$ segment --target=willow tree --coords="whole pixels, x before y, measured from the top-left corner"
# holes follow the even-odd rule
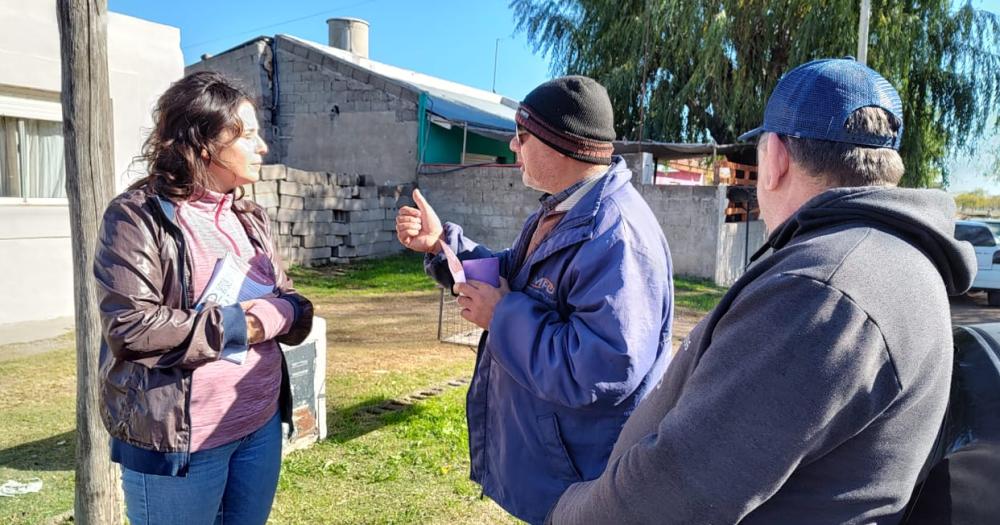
[[[511,0],[518,29],[525,32],[535,49],[551,56],[553,74],[584,74],[600,80],[608,89],[615,107],[618,135],[634,140],[733,142],[740,133],[759,124],[768,95],[784,71],[815,58],[853,55],[857,48],[859,0]],[[868,63],[898,88],[904,103],[905,130],[902,151],[907,170],[903,185],[924,187],[947,182],[946,159],[953,154],[971,154],[979,138],[996,126],[993,109],[1000,100],[1000,20],[996,15],[948,0],[873,0],[870,23]]]

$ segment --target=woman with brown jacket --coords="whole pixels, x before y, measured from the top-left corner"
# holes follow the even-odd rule
[[[103,420],[112,437],[112,459],[121,464],[128,519],[133,525],[169,523],[265,523],[272,504],[280,468],[281,422],[291,423],[291,400],[287,369],[278,343],[297,344],[304,340],[312,326],[312,304],[294,290],[276,255],[266,212],[254,203],[241,199],[241,186],[258,180],[262,157],[266,152],[251,99],[219,74],[204,72],[189,75],[172,85],[160,98],[154,113],[154,128],[142,151],[150,174],[113,200],[104,215],[95,261],[104,337],[101,354]],[[212,276],[222,271],[222,260],[245,276],[253,297],[222,305],[213,293]]]

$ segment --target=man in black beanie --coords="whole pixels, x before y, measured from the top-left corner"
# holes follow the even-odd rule
[[[671,265],[667,244],[656,218],[630,181],[631,174],[622,158],[613,156],[614,119],[606,89],[591,78],[573,75],[546,82],[529,93],[516,112],[517,131],[509,146],[521,159],[523,184],[544,193],[540,209],[529,217],[513,247],[496,253],[467,239],[458,224],[443,224],[418,190],[413,195],[418,208],[402,207],[397,218],[397,236],[403,245],[426,254],[427,274],[458,293],[463,317],[486,330],[479,343],[477,363],[467,400],[472,479],[482,485],[483,492],[515,516],[530,523],[541,523],[562,492],[573,482],[595,479],[604,468],[625,419],[662,375],[670,359],[670,328],[673,311]],[[500,287],[476,281],[456,284],[448,263],[449,251],[462,260],[498,258]]]

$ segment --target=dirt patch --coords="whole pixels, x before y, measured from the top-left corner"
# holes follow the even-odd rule
[[[361,346],[393,344],[411,344],[415,342],[433,342],[436,338],[439,291],[396,294],[334,296],[314,299],[316,313],[328,321],[328,341],[332,343]]]
[[[341,371],[363,372],[384,370],[405,371],[444,364],[448,362],[472,360],[475,353],[471,347],[439,343],[436,338],[439,292],[434,291],[362,296],[346,296],[323,298],[315,301],[317,315],[327,318],[327,337],[331,366]],[[673,329],[673,341],[675,349],[705,314],[685,308],[676,308]]]
[[[703,317],[708,314],[680,307],[675,309],[672,331],[673,347],[675,352],[680,344]]]
[[[315,313],[327,320],[328,369],[332,373],[357,373],[377,375],[393,372],[408,372],[445,367],[462,362],[469,362],[469,373],[474,359],[474,348],[437,342],[438,291],[358,296],[339,296],[314,299]]]

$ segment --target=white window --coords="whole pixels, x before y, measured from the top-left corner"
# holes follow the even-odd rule
[[[64,148],[61,122],[39,120],[0,116],[0,201],[47,202],[51,199],[65,199],[65,167]]]

